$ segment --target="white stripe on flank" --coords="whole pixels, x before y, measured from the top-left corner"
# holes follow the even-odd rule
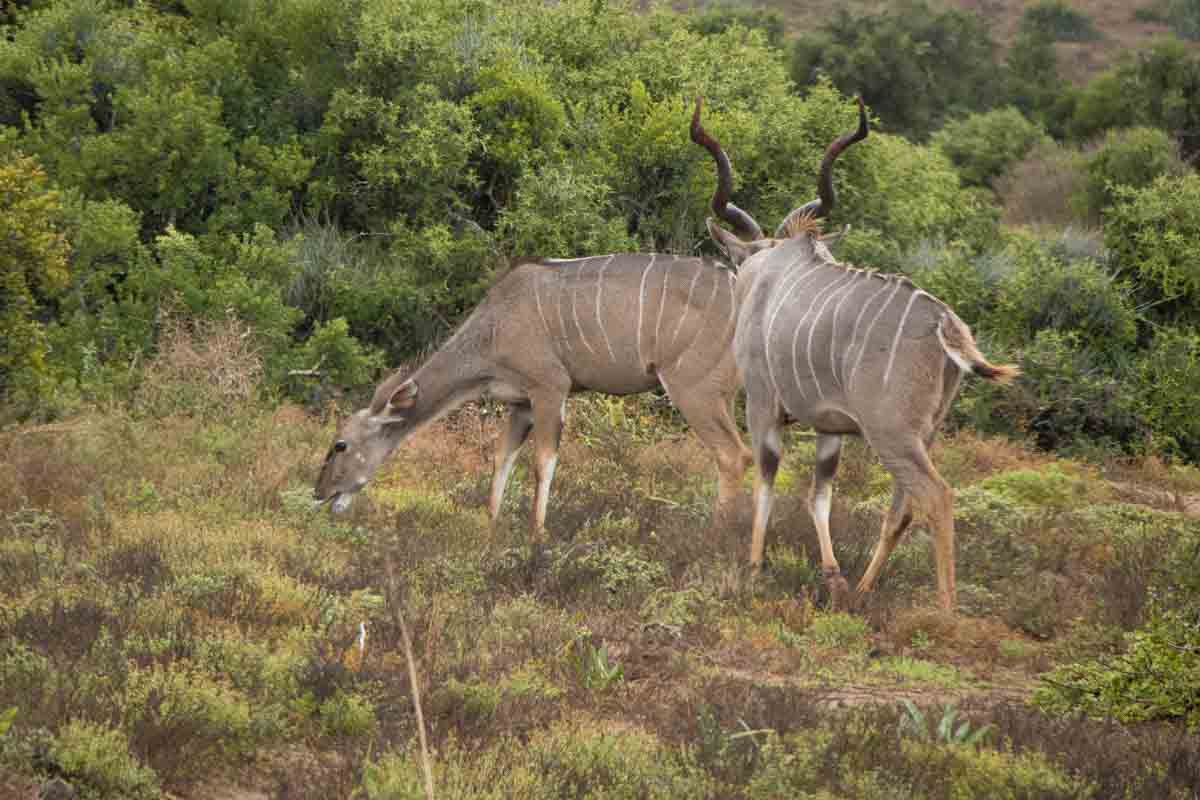
[[[540,317],[541,317],[547,337],[552,340],[553,338],[549,328],[547,319],[544,313],[540,296],[540,276],[535,276],[534,283],[535,296]]]
[[[770,353],[772,329],[776,318],[789,299],[791,294],[805,282],[819,274],[820,264],[807,271],[797,271],[796,276],[789,276],[783,280],[790,278],[794,281],[786,292],[779,292],[780,296],[774,307],[774,312],[770,317],[764,333],[764,350],[768,368],[768,375],[777,397],[782,397],[779,390],[773,367],[773,363]]]
[[[843,274],[821,289],[813,298],[808,308],[796,323],[792,346],[792,365],[795,382],[802,395],[807,399],[801,384],[797,352],[798,338],[801,332],[807,328],[810,332],[810,342],[812,328],[811,324],[806,324],[818,301],[831,295],[833,288],[842,284],[850,276]],[[818,377],[810,365],[809,373],[817,387],[818,395],[823,399],[824,395]],[[811,366],[811,351],[808,355]]]
[[[595,351],[586,338],[582,329],[577,312],[577,299],[578,289],[572,289],[572,314],[574,322],[581,340],[588,350],[594,355]]]
[[[871,332],[883,313],[889,305],[902,284],[899,280],[895,280],[895,285],[891,292],[874,316],[864,335],[863,341],[848,378],[847,389],[851,388],[855,374],[870,339]]]
[[[638,312],[639,317],[637,331],[637,355],[639,362],[643,362],[642,349],[642,332],[644,311],[645,291],[646,280],[649,272],[653,267],[656,259],[656,254],[651,254],[649,263],[643,272],[639,293]]]
[[[559,287],[557,310],[558,320],[560,324],[561,337],[569,349],[573,350],[574,346],[568,336],[564,320],[562,308],[565,291],[561,279],[558,281]]]
[[[893,339],[888,362],[883,378],[883,386],[887,385],[891,370],[893,366],[899,343],[905,322],[912,306],[918,297],[926,294],[924,291],[918,290],[913,292],[902,316]]]
[[[672,366],[673,369],[678,369],[704,332],[709,314],[715,302],[720,284],[719,276],[713,273],[712,280],[712,291],[701,315],[701,321],[687,345],[681,350],[678,358]],[[701,262],[700,269],[704,270],[709,267]]]
[[[701,268],[697,269],[689,287],[687,299],[685,303],[683,312],[677,325],[671,340],[671,346],[673,347],[687,317],[690,307],[694,289],[703,268],[701,264]]]
[[[828,294],[814,318],[808,326],[809,334],[806,346],[806,352],[809,370],[816,382],[819,396],[824,400],[824,396],[819,380],[816,380],[816,372],[812,357],[812,345],[815,332],[826,308],[830,302],[847,288],[852,285],[857,278],[856,274],[851,273],[848,281],[843,281],[837,290]],[[836,335],[836,331],[831,329],[831,341]]]
[[[853,351],[854,345],[857,340],[859,326],[865,314],[874,300],[887,290],[889,285],[885,278],[884,282],[880,289],[870,296],[861,308],[856,318],[849,344],[842,356],[842,384],[848,388],[849,385],[846,380],[846,360]],[[876,277],[878,273],[866,273],[872,277]]]
[[[552,264],[562,264],[588,261],[594,259],[606,257],[603,255],[595,255],[591,256],[561,259],[557,258],[547,258],[543,259],[543,263]],[[606,256],[611,259],[613,255]]]
[[[660,333],[662,317],[664,312],[670,274],[673,270],[668,266],[664,268],[664,281],[660,297],[660,304],[655,329],[655,334],[654,349],[658,358],[654,360],[661,360],[663,356]],[[678,261],[677,254],[673,260]]]
[[[609,255],[598,271],[597,281],[596,285],[597,289],[596,298],[596,319],[601,331],[611,358],[615,362],[616,358],[603,321],[601,308],[602,288],[602,280],[604,271],[609,265],[615,257],[615,255]]]
[[[849,285],[836,306],[831,324],[830,359],[830,366],[835,385],[841,388],[841,382],[837,373],[835,354],[837,341],[837,327],[840,309],[853,294],[857,287],[858,278],[868,274],[860,270],[854,270],[857,274],[854,281]]]

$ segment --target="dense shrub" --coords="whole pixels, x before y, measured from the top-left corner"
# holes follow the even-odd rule
[[[1200,461],[1200,415],[1196,414],[1197,399],[1200,395],[1200,336],[1187,329],[1164,327],[1158,329],[1150,346],[1137,361],[1137,394],[1140,413],[1154,432],[1154,449],[1182,456],[1192,462]]]
[[[1032,147],[1046,140],[1045,133],[1016,109],[1010,107],[967,116],[960,120],[950,122],[935,134],[932,141],[955,164],[964,182],[973,185],[987,185],[1013,163],[1023,158]]]
[[[993,185],[1004,207],[1003,221],[1012,224],[1058,225],[1065,226],[1080,221],[1077,203],[1073,202],[1084,182],[1083,161],[1078,151],[1051,141],[1047,141],[1037,145],[1023,158],[1010,165],[1005,173],[995,179]]]
[[[1200,58],[1178,39],[1162,39],[1094,78],[1084,87],[1074,93],[1071,113],[1067,125],[1067,133],[1080,140],[1097,136],[1107,129],[1140,126],[1152,126],[1171,132],[1179,138],[1183,158],[1190,159],[1200,148],[1200,85]]]
[[[1196,260],[1200,247],[1200,175],[1193,173],[1178,177],[1163,176],[1145,188],[1121,188],[1116,190],[1114,203],[1106,216],[1105,241],[1121,268],[1133,279],[1140,297],[1155,318],[1195,324],[1200,321],[1200,263]]]
[[[1023,33],[1042,33],[1056,40],[1081,42],[1094,40],[1100,38],[1100,34],[1089,16],[1063,0],[1041,0],[1025,8],[1021,17],[1020,28]]]
[[[1093,222],[1099,222],[1103,213],[1114,201],[1117,187],[1143,188],[1162,175],[1179,176],[1185,173],[1186,167],[1179,158],[1177,142],[1165,132],[1152,128],[1139,127],[1130,129],[1110,130],[1102,142],[1084,156],[1085,183],[1078,199],[1083,209],[1083,215]]]
[[[48,391],[47,339],[43,321],[46,305],[68,282],[68,245],[59,227],[59,196],[49,188],[46,176],[33,158],[23,157],[0,165],[0,400],[35,402]]]
[[[1060,713],[1076,711],[1095,717],[1114,717],[1127,723],[1159,719],[1179,720],[1192,732],[1200,727],[1200,695],[1195,691],[1200,675],[1200,620],[1193,609],[1191,614],[1180,612],[1164,612],[1154,615],[1145,627],[1128,635],[1126,651],[1117,657],[1100,659],[1061,666],[1044,676],[1042,686],[1035,692],[1034,702],[1045,710]]]
[[[923,0],[911,0],[876,12],[858,15],[841,8],[817,32],[800,36],[794,46],[791,69],[792,78],[800,87],[811,83],[818,73],[825,73],[844,93],[859,92],[881,118],[885,128],[921,140],[940,127],[942,120],[956,113],[987,108],[992,103],[998,89],[993,57],[995,46],[983,21],[974,13],[951,8],[938,9]]]

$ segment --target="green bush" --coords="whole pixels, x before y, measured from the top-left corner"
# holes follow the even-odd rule
[[[811,84],[819,73],[827,74],[844,93],[860,92],[887,129],[921,140],[940,127],[947,115],[986,108],[994,102],[998,87],[994,58],[995,44],[980,16],[954,8],[938,8],[922,0],[907,0],[874,13],[854,14],[842,8],[815,33],[804,34],[795,41],[791,66],[792,79],[801,87]]]
[[[1060,666],[1043,677],[1043,685],[1035,691],[1033,699],[1038,706],[1052,713],[1080,712],[1095,717],[1114,717],[1124,722],[1139,722],[1158,719],[1179,720],[1193,733],[1200,728],[1200,695],[1195,691],[1200,682],[1200,620],[1194,607],[1190,614],[1180,611],[1155,613],[1144,627],[1126,636],[1126,651],[1118,656]]]
[[[58,731],[51,746],[49,756],[57,772],[65,777],[80,793],[80,797],[89,800],[149,800],[160,796],[157,778],[153,770],[141,764],[130,753],[128,741],[122,731],[99,723],[76,720],[68,723]]]
[[[1200,415],[1196,415],[1196,403],[1200,393],[1200,336],[1182,328],[1162,327],[1157,330],[1149,348],[1139,356],[1136,366],[1138,408],[1153,433],[1155,450],[1179,455],[1194,463],[1200,460]]]
[[[1058,41],[1086,42],[1102,38],[1100,33],[1089,16],[1063,0],[1039,0],[1039,2],[1025,8],[1021,15],[1020,30],[1024,32],[1044,34]]]
[[[1107,364],[1119,364],[1136,345],[1137,315],[1128,289],[1102,266],[1090,258],[1064,258],[1055,255],[1050,247],[1031,238],[1019,236],[1012,239],[1004,254],[1012,265],[1010,273],[998,282],[994,306],[984,328],[988,334],[1013,343],[1030,343],[1040,332],[1052,330],[1074,336],[1088,357]]]
[[[1030,121],[1017,109],[1009,107],[974,114],[948,123],[932,137],[932,143],[948,156],[958,170],[965,183],[979,186],[988,185],[1013,163],[1021,159],[1037,144],[1047,141],[1046,133],[1036,124]]]
[[[1200,262],[1196,259],[1200,250],[1200,175],[1193,173],[1177,177],[1163,176],[1144,188],[1119,188],[1105,220],[1105,242],[1120,266],[1135,279],[1139,297],[1148,307],[1152,316],[1160,320],[1194,324],[1200,322]]]
[[[1186,167],[1179,158],[1177,142],[1165,132],[1154,128],[1137,127],[1108,131],[1103,141],[1084,158],[1085,183],[1077,200],[1087,218],[1098,222],[1116,198],[1117,187],[1140,189],[1149,185],[1162,175],[1181,176],[1186,172]]]

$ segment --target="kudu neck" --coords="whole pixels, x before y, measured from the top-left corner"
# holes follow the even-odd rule
[[[454,345],[453,339],[436,352],[409,377],[419,386],[417,400],[410,416],[410,426],[414,427],[431,421],[480,396],[487,380],[481,357]]]

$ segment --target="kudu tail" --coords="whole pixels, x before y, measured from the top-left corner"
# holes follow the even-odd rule
[[[1020,374],[1020,369],[1016,364],[997,365],[990,363],[978,349],[969,327],[952,312],[947,311],[939,322],[937,332],[939,340],[948,357],[952,359],[963,371],[973,373],[989,381],[1002,384],[1009,383]]]

